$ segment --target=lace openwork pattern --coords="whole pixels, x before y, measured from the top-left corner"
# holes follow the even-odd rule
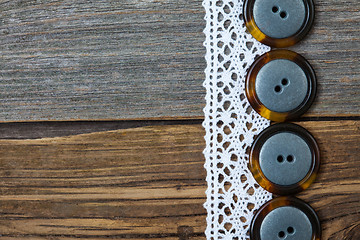
[[[256,57],[270,50],[270,48],[256,41],[246,30],[242,14],[243,0],[204,0],[203,5],[206,11],[206,27],[204,31],[206,38],[205,42],[207,67],[205,71],[206,77],[204,84],[206,91],[206,105],[204,109],[205,119],[203,125],[206,131],[206,146],[204,153],[206,160],[205,167],[207,171],[207,200],[204,205],[207,210],[207,226],[206,233],[207,239],[235,239],[244,240],[249,238],[249,226],[255,210],[272,198],[272,195],[257,185],[247,167],[248,158],[247,154],[255,136],[269,125],[269,121],[263,118],[251,109],[244,92],[246,71]]]

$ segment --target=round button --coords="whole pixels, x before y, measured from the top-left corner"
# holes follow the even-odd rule
[[[309,63],[300,55],[294,52],[287,50],[275,50],[264,54],[257,59],[252,65],[249,70],[246,79],[246,87],[245,91],[250,104],[259,114],[268,119],[279,122],[298,117],[308,110],[315,98],[316,92],[316,79],[314,71]]]
[[[294,0],[290,1],[284,0],[246,0],[244,4],[243,13],[245,22],[248,29],[255,39],[267,45],[274,47],[287,47],[293,45],[302,39],[310,30],[314,19],[314,4],[312,0]]]
[[[257,182],[265,189],[273,193],[281,195],[287,195],[296,193],[308,188],[315,179],[320,165],[320,151],[315,139],[307,130],[297,125],[288,123],[282,123],[273,125],[261,132],[252,145],[250,153],[250,157],[249,168]]]
[[[320,240],[321,234],[321,228],[319,219],[315,211],[306,203],[294,197],[278,197],[264,204],[255,215],[250,226],[250,238],[253,240],[277,240],[281,239],[302,240]]]

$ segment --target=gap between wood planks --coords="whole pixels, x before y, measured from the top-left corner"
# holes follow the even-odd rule
[[[27,122],[18,122],[0,123],[0,139],[32,139],[58,137],[96,132],[126,129],[149,126],[181,125],[186,125],[201,124],[203,121],[202,116],[197,118],[161,119],[151,119],[121,120],[83,121],[49,121]],[[320,121],[336,121],[351,120],[356,121],[360,120],[360,116],[322,116],[320,117],[304,117],[295,122]]]

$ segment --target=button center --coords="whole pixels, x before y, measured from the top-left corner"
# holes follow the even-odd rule
[[[304,139],[294,133],[288,132],[281,132],[269,137],[264,143],[259,154],[259,161],[260,167],[263,173],[268,180],[275,184],[286,186],[298,183],[303,179],[304,179],[310,170],[312,162],[312,154],[310,148]]]
[[[279,112],[285,112],[293,110],[302,104],[308,93],[309,88],[307,76],[299,65],[287,59],[277,59],[269,62],[260,69],[255,80],[255,90],[258,97],[265,107],[272,111]]]

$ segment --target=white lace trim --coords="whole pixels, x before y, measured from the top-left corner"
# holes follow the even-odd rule
[[[205,167],[207,171],[207,178],[208,188],[206,192],[207,200],[204,206],[208,211],[206,233],[207,239],[235,239],[244,240],[249,238],[248,232],[254,211],[267,201],[271,199],[272,195],[257,185],[247,167],[247,152],[252,143],[255,136],[271,123],[253,111],[248,102],[244,92],[246,71],[256,56],[268,52],[270,48],[256,41],[246,30],[242,15],[243,0],[204,0],[203,5],[206,11],[206,27],[204,31],[206,37],[205,46],[207,51],[206,55],[207,67],[205,71],[206,77],[204,84],[206,91],[206,106],[204,110],[205,118],[203,125],[206,131],[206,146],[204,153],[206,160]]]

